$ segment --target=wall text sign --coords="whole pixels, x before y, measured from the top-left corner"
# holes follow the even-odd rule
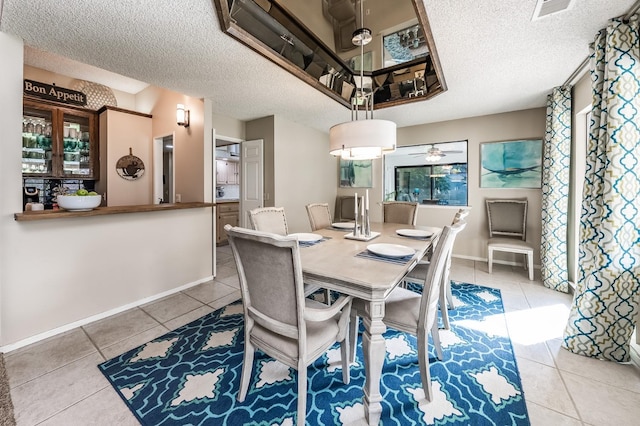
[[[86,106],[86,96],[84,93],[43,83],[25,79],[24,82],[24,94],[39,98],[62,103],[79,106]]]

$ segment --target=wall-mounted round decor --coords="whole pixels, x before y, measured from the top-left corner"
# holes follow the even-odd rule
[[[116,164],[116,170],[119,176],[127,180],[136,180],[140,178],[144,173],[145,167],[144,162],[138,157],[132,154],[132,148],[129,148],[129,155],[124,156],[119,159]]]

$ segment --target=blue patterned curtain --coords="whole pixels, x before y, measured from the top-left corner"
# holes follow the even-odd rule
[[[630,360],[629,341],[633,331],[640,289],[640,55],[638,14],[628,22],[618,19],[611,20],[608,26],[597,34],[591,53],[591,71],[593,95],[592,118],[587,153],[587,165],[581,217],[580,242],[580,275],[562,345],[572,352],[587,356],[622,362]]]
[[[542,224],[541,247],[542,280],[544,285],[549,288],[568,293],[567,244],[567,219],[569,190],[571,135],[571,87],[558,87],[553,89],[547,100],[547,112],[542,181]]]

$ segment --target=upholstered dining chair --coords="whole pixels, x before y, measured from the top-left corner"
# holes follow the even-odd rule
[[[332,222],[331,219],[331,214],[328,203],[312,203],[305,206],[307,211],[312,232],[316,230],[330,227]]]
[[[516,199],[485,199],[488,220],[489,232],[489,239],[487,244],[488,254],[488,271],[492,274],[492,264],[495,251],[520,254],[524,254],[527,260],[523,263],[528,271],[529,279],[534,280],[533,261],[534,249],[533,245],[526,242],[526,233],[528,201],[525,197]]]
[[[250,224],[252,229],[282,235],[288,235],[288,228],[284,208],[282,207],[263,207],[259,208],[253,209],[248,212]]]
[[[389,201],[383,203],[383,222],[390,223],[395,223],[406,224],[415,226],[417,221],[418,203],[399,201]]]
[[[246,398],[253,368],[255,350],[259,349],[276,360],[298,371],[298,382],[297,425],[305,425],[307,385],[307,367],[336,343],[340,342],[342,362],[342,379],[345,384],[349,384],[349,353],[348,324],[352,298],[348,296],[342,296],[329,306],[305,298],[302,276],[299,247],[295,238],[226,225],[225,228],[237,267],[242,298],[245,323],[245,345],[240,387],[237,398],[241,403]]]
[[[443,321],[444,329],[450,329],[448,310],[455,308],[451,291],[451,281],[449,277],[450,273],[452,252],[455,242],[455,238],[450,251],[445,255],[447,256],[445,269],[442,278],[439,295],[439,304]],[[430,261],[421,261],[405,276],[405,283],[413,283],[423,285],[428,269],[430,266]],[[460,209],[455,215],[451,224],[452,226],[464,220],[469,214],[469,209]]]
[[[288,229],[285,212],[283,207],[265,207],[253,209],[248,212],[250,224],[253,230],[281,235],[288,235]],[[316,292],[320,287],[313,285],[305,285],[305,294],[308,296]],[[328,305],[330,302],[331,294],[330,290],[325,289],[324,294],[325,301]]]
[[[355,196],[336,196],[334,220],[337,222],[347,222],[355,220]]]
[[[437,318],[438,306],[438,297],[443,274],[446,266],[447,253],[450,251],[457,234],[465,228],[466,222],[462,221],[452,226],[444,226],[439,242],[434,251],[431,264],[426,272],[422,294],[397,286],[390,294],[385,301],[385,314],[383,320],[385,326],[417,336],[417,343],[419,367],[425,398],[430,402],[433,398],[430,376],[429,365],[428,333],[431,332],[438,359],[443,359],[443,355],[439,335]],[[354,300],[349,328],[351,345],[355,345],[357,337],[358,317],[358,312],[364,308],[362,301]],[[351,346],[350,361],[355,358],[355,346]]]

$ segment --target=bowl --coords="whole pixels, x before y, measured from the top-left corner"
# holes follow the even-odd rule
[[[73,195],[57,195],[57,203],[60,208],[71,211],[89,211],[97,207],[101,204],[102,199],[102,195],[89,195],[85,196]]]

